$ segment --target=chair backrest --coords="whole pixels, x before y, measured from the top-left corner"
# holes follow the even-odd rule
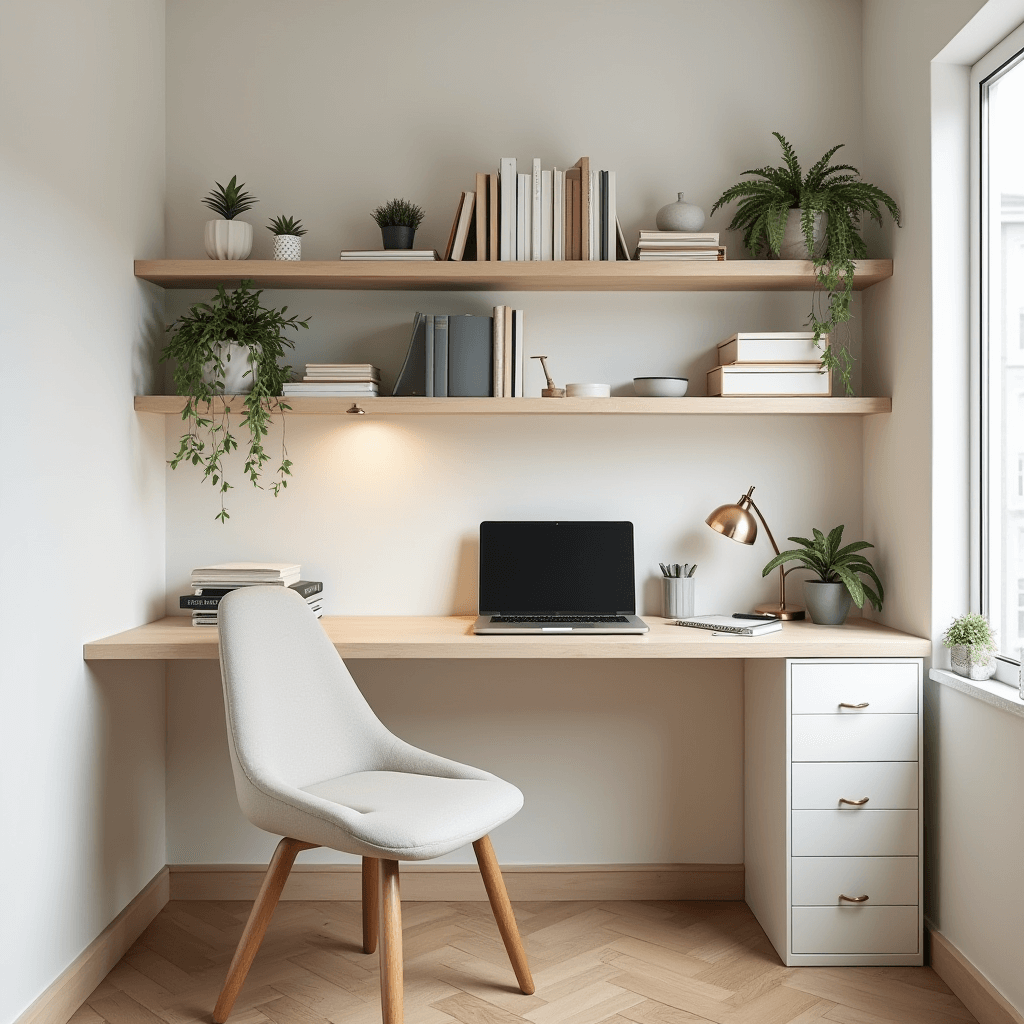
[[[371,710],[318,620],[298,594],[286,587],[260,586],[240,588],[224,596],[219,607],[220,658],[228,730],[237,786],[243,784],[238,767],[251,784],[270,779],[297,788],[352,772],[378,769],[395,739]]]

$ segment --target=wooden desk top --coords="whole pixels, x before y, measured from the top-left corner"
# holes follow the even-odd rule
[[[324,629],[344,659],[499,659],[636,658],[659,659],[702,658],[922,657],[931,654],[931,642],[870,621],[853,618],[841,627],[817,626],[809,622],[786,622],[781,631],[758,637],[724,637],[699,629],[673,626],[660,617],[644,616],[651,632],[644,635],[545,636],[476,636],[471,633],[474,616],[432,617],[323,617]],[[172,616],[84,645],[84,660],[218,660],[218,630],[192,626],[190,616]]]

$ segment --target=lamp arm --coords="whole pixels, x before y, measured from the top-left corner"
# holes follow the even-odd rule
[[[747,500],[756,513],[762,524],[774,550],[776,555],[782,554],[762,513],[748,493]],[[785,580],[786,572],[783,566],[780,564],[779,591],[779,605],[780,611],[786,610],[785,591]]]

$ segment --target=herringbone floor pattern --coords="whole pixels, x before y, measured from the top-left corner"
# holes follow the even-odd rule
[[[517,903],[515,909],[538,989],[533,997],[519,992],[487,903],[410,903],[403,905],[406,1024],[673,1024],[703,1020],[726,1024],[893,1024],[961,1024],[975,1020],[930,968],[785,968],[749,910],[742,902]],[[231,1024],[380,1024],[377,955],[362,955],[360,905],[340,902],[283,902],[279,906],[231,1018]],[[171,902],[73,1017],[73,1024],[188,1024],[208,1021],[250,904],[237,902]]]

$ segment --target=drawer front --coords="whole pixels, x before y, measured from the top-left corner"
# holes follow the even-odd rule
[[[913,954],[919,951],[919,914],[917,906],[880,906],[850,905],[842,907],[793,907],[792,912],[792,952],[796,954]]]
[[[881,810],[853,809],[849,810],[792,810],[792,857],[878,857],[901,856],[916,857],[918,853],[918,812],[914,810]]]
[[[792,902],[794,906],[824,906],[843,907],[840,894],[853,897],[868,896],[868,902],[856,906],[872,907],[890,905],[916,906],[919,901],[918,857],[804,857],[792,859]]]
[[[828,809],[851,806],[840,802],[840,798],[860,800],[867,796],[868,802],[862,806],[868,809],[917,809],[919,799],[918,762],[881,761],[877,762],[801,762],[792,765],[792,808],[797,809]]]
[[[832,664],[797,664],[792,665],[792,711],[793,715],[816,714],[916,714],[918,710],[918,680],[919,666],[915,663],[869,664],[840,663]],[[868,705],[861,709],[840,708],[841,703]]]
[[[801,715],[792,717],[792,761],[842,762],[855,761],[918,761],[918,718],[917,714],[893,715]]]

